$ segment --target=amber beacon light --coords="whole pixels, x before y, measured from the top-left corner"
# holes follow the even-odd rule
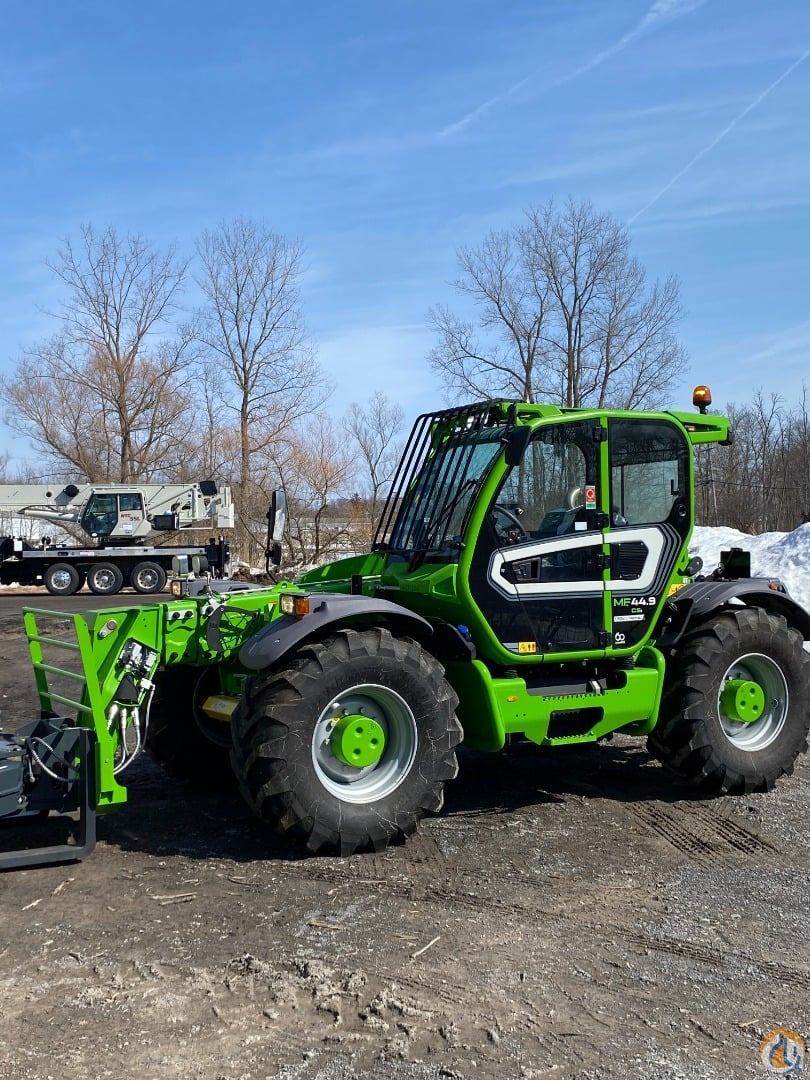
[[[697,407],[701,414],[705,414],[712,401],[712,395],[709,387],[705,385],[697,385],[693,391],[693,406]]]

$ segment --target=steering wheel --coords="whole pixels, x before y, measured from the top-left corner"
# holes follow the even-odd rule
[[[495,503],[492,510],[493,523],[497,533],[507,544],[518,544],[528,539],[528,534],[516,514],[502,505]]]
[[[568,508],[573,510],[583,508],[585,504],[584,489],[579,485],[569,488],[565,500],[565,504]]]

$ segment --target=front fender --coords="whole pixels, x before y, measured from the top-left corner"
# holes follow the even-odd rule
[[[783,584],[775,579],[763,578],[744,578],[728,581],[699,581],[686,586],[671,597],[662,613],[661,632],[657,635],[656,644],[660,649],[675,646],[690,626],[700,622],[719,609],[733,603],[762,608],[766,612],[783,616],[788,624],[799,632],[804,640],[810,640],[810,614],[790,596]]]
[[[244,643],[239,652],[239,662],[249,670],[262,670],[276,663],[279,659],[305,642],[321,636],[325,630],[338,629],[343,626],[370,625],[383,625],[394,631],[407,634],[421,640],[433,633],[433,628],[428,621],[406,608],[392,602],[361,595],[310,593],[311,610],[308,615],[301,617],[283,615],[267,624]]]

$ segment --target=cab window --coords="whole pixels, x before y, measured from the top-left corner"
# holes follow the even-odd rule
[[[610,418],[608,427],[611,480],[611,513],[619,515],[629,525],[658,523],[670,520],[674,509],[682,507],[689,494],[689,479],[688,472],[689,450],[685,436],[672,424],[664,420],[643,420]]]
[[[579,531],[589,531],[594,525],[593,514],[585,514],[585,488],[590,485],[597,486],[599,471],[599,445],[592,432],[596,423],[592,420],[557,423],[538,429],[528,447],[521,464],[510,470],[496,499],[496,505],[517,516],[527,537],[539,539]]]

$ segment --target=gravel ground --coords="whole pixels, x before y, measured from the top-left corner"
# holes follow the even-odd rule
[[[441,814],[426,820],[410,842],[377,855],[300,859],[280,850],[233,794],[202,794],[169,779],[148,759],[133,767],[128,805],[99,822],[99,846],[86,862],[0,875],[4,930],[0,944],[0,1079],[106,1077],[307,1080],[366,1078],[574,1077],[583,1080],[734,1080],[771,1075],[758,1058],[759,1041],[777,1025],[810,1035],[809,856],[810,765],[802,758],[796,773],[767,795],[703,800],[668,778],[637,741],[620,738],[601,746],[551,751],[521,745],[494,757],[466,754]],[[0,626],[0,730],[11,730],[35,714],[35,697],[22,634],[11,621]],[[61,832],[64,822],[0,829],[5,847]]]

